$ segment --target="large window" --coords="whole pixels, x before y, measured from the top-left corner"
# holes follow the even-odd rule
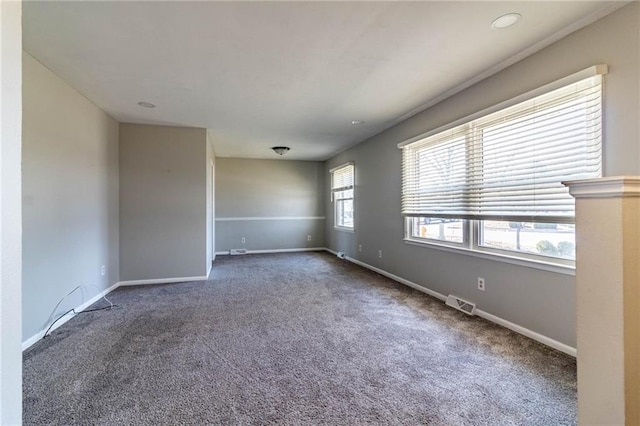
[[[601,177],[601,119],[602,75],[607,67],[594,67],[569,78],[573,81],[568,85],[566,79],[525,100],[449,127],[411,143],[401,144],[403,152],[403,173],[402,212],[406,219],[406,237],[411,241],[454,246],[472,250],[556,263],[570,263],[575,257],[574,201],[562,181]]]
[[[354,174],[355,168],[353,163],[348,163],[331,170],[331,184],[332,200],[334,204],[334,225],[336,229],[349,230],[354,230]]]

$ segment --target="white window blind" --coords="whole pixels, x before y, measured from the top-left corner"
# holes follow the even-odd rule
[[[595,75],[530,99],[403,146],[402,180],[402,213],[407,216],[430,216],[475,219],[544,222],[572,222],[574,218],[574,201],[561,181],[600,177],[602,172],[601,133],[602,111],[602,75]]]
[[[338,191],[342,191],[352,189],[354,185],[354,163],[349,163],[341,166],[331,170],[331,174],[332,186],[331,188],[334,193]]]

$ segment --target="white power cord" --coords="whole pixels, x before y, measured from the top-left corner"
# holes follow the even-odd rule
[[[76,312],[74,307],[67,311],[52,322],[51,321],[54,314],[65,299],[72,294],[83,287],[93,287],[97,289],[102,293],[103,293],[101,298],[105,300],[109,303],[110,307],[101,308],[98,310],[111,309],[115,306],[107,297],[102,289],[96,285],[92,284],[82,285],[77,286],[63,297],[59,301],[55,306],[50,315],[47,321],[47,324],[51,323],[50,324],[42,338],[47,337],[50,333],[52,326],[58,321],[66,315],[71,312],[75,315],[79,313],[86,312],[91,312],[89,311],[84,311]]]

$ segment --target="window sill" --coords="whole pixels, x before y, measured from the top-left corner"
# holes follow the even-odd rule
[[[430,248],[454,253],[491,260],[503,262],[512,264],[566,275],[575,276],[575,266],[564,265],[534,260],[520,258],[503,254],[485,252],[474,250],[464,247],[455,247],[447,245],[429,242],[417,241],[412,239],[404,238],[405,244],[417,246],[425,248]]]
[[[355,233],[355,232],[354,228],[348,228],[344,227],[334,226],[334,230],[351,233]]]

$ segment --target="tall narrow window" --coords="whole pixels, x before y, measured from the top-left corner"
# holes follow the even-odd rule
[[[602,128],[602,75],[607,67],[594,67],[569,78],[556,83],[549,90],[540,90],[526,100],[490,113],[476,115],[474,119],[452,124],[448,129],[401,146],[403,153],[402,213],[407,219],[406,237],[415,241],[440,244],[459,245],[469,249],[534,259],[549,258],[573,260],[574,256],[574,201],[561,182],[598,177],[602,174],[601,132]]]
[[[334,204],[334,225],[336,229],[354,230],[354,176],[355,168],[353,163],[347,163],[331,170],[331,184],[332,200]]]

